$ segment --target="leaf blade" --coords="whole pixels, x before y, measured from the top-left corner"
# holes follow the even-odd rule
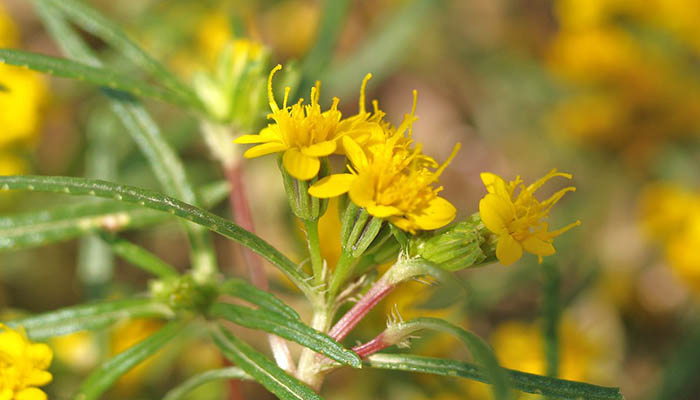
[[[113,357],[102,365],[95,371],[83,382],[74,397],[77,400],[90,400],[97,399],[120,377],[138,364],[157,352],[180,332],[185,325],[185,321],[174,321],[169,323],[152,335],[133,346]]]
[[[584,398],[590,400],[623,400],[619,388],[604,387],[581,382],[571,381],[506,369],[508,374],[511,386],[519,391],[565,399],[578,398]],[[425,373],[451,377],[460,377],[479,381],[485,383],[490,383],[486,373],[477,365],[459,361],[413,355],[377,353],[368,357],[366,365],[373,368]]]
[[[301,382],[286,373],[271,361],[248,345],[235,337],[221,327],[212,333],[214,341],[226,357],[242,369],[268,390],[283,400],[323,400],[320,396]]]
[[[226,281],[221,285],[219,289],[221,293],[240,298],[249,302],[265,310],[279,314],[291,319],[299,320],[300,316],[297,312],[271,293],[258,288],[241,279],[234,278]]]
[[[304,324],[300,321],[282,317],[264,310],[254,310],[246,307],[224,303],[215,303],[210,310],[210,314],[214,317],[221,318],[252,329],[258,329],[298,343],[330,358],[338,362],[356,367],[361,367],[361,360],[354,352],[346,349],[339,343],[325,334],[318,331]]]
[[[178,96],[168,91],[134,79],[104,67],[96,67],[67,59],[13,49],[0,49],[0,63],[27,68],[57,77],[70,78],[121,91],[137,96],[148,97],[168,102],[182,103]]]
[[[8,321],[7,324],[14,327],[21,326],[25,329],[29,337],[35,340],[40,340],[55,336],[63,335],[83,330],[90,330],[99,329],[125,318],[147,317],[168,318],[173,317],[173,312],[165,304],[148,299],[138,299],[126,299],[73,306],[17,320]]]
[[[152,209],[168,213],[203,226],[243,245],[262,256],[282,272],[309,297],[313,297],[317,295],[307,282],[308,276],[294,263],[267,242],[232,222],[224,219],[207,211],[153,191],[98,180],[83,178],[61,177],[23,176],[0,176],[0,190],[18,190],[39,191],[77,195],[87,195],[107,198],[123,202],[138,204]]]

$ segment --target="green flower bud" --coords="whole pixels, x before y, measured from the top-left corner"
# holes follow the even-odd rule
[[[182,310],[201,311],[206,310],[217,296],[216,288],[210,284],[199,284],[189,275],[178,276],[150,282],[149,287],[150,293],[154,298],[168,304],[173,310]]]
[[[495,260],[495,241],[493,236],[483,224],[477,212],[465,220],[452,225],[446,229],[429,237],[417,236],[410,239],[408,252],[412,255],[417,255],[433,263],[444,270],[454,271],[466,268],[485,264]]]

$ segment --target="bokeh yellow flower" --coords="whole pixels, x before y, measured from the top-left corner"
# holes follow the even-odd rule
[[[540,263],[543,256],[553,255],[556,251],[552,244],[554,238],[575,226],[579,225],[581,221],[577,221],[557,230],[550,231],[546,220],[550,210],[567,192],[575,191],[575,187],[571,186],[560,190],[547,199],[541,202],[534,197],[535,191],[551,178],[559,176],[571,179],[572,175],[558,172],[554,169],[546,175],[528,186],[524,185],[519,176],[513,181],[507,183],[499,176],[492,173],[482,173],[481,178],[488,192],[478,205],[481,218],[485,226],[499,237],[496,251],[496,255],[501,264],[510,265],[522,257],[523,250],[538,256]],[[519,193],[514,192],[520,187]]]
[[[48,396],[38,387],[48,384],[52,379],[52,375],[47,370],[52,360],[52,350],[45,344],[31,342],[22,328],[14,330],[0,323],[0,400],[45,400]]]
[[[256,135],[244,135],[236,139],[234,143],[245,144],[259,144],[247,150],[243,155],[247,158],[253,158],[273,153],[283,152],[282,162],[285,168],[291,176],[300,180],[309,180],[316,176],[320,169],[320,157],[328,156],[337,150],[337,143],[344,133],[337,129],[341,118],[341,114],[337,107],[339,100],[335,97],[331,108],[323,112],[318,102],[319,98],[320,84],[316,85],[311,91],[310,105],[302,105],[302,99],[290,108],[287,103],[290,87],[286,88],[282,109],[276,102],[272,89],[272,80],[274,73],[282,68],[279,64],[271,71],[268,81],[268,95],[272,113],[268,116],[276,122],[269,125]]]
[[[14,154],[14,148],[31,146],[35,141],[41,121],[41,111],[47,96],[46,84],[39,74],[29,70],[0,63],[0,175],[20,174],[27,171],[26,161]],[[11,18],[0,3],[0,47],[13,48],[19,46],[19,31]]]
[[[161,320],[146,318],[128,320],[117,326],[111,336],[111,353],[115,355],[124,351],[155,333],[165,324]],[[152,357],[139,364],[121,377],[118,381],[116,386],[124,393],[128,393],[134,389],[143,379],[154,359]]]
[[[81,331],[70,334],[55,337],[50,340],[50,345],[54,352],[56,360],[80,371],[86,371],[94,367],[98,360],[100,352],[97,341],[93,333],[86,331]]]
[[[663,249],[665,257],[675,274],[695,291],[700,291],[700,235],[700,193],[681,186],[665,183],[652,184],[642,192],[640,204],[640,220],[642,228],[647,237],[660,244]]]

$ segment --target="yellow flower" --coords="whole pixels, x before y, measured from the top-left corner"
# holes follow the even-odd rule
[[[362,147],[348,135],[342,138],[343,147],[351,164],[348,168],[350,173],[334,174],[319,181],[308,190],[312,196],[323,198],[335,197],[347,192],[354,203],[360,207],[365,208],[370,215],[380,218],[386,218],[400,229],[414,233],[418,230],[433,230],[444,226],[454,219],[456,212],[455,207],[445,199],[437,195],[443,187],[433,187],[444,169],[455,155],[459,148],[457,143],[452,154],[442,166],[438,166],[434,159],[421,154],[421,147],[411,148],[410,128],[414,118],[412,114],[406,117],[398,129],[387,132],[382,141],[369,143]],[[409,137],[404,136],[405,130],[409,130]]]
[[[124,351],[140,342],[155,333],[164,325],[164,321],[148,318],[143,318],[129,320],[117,326],[112,334],[111,341],[111,353],[115,355]],[[123,392],[128,393],[135,389],[144,379],[150,366],[152,366],[155,356],[145,360],[130,370],[117,381],[117,388]]]
[[[7,65],[0,63],[0,126],[2,130],[0,134],[0,149],[10,144],[33,139],[38,129],[41,118],[41,109],[46,96],[46,86],[40,75],[35,72],[22,68]],[[0,47],[16,47],[19,43],[19,33],[11,18],[6,13],[0,6]]]
[[[291,176],[300,180],[309,180],[316,176],[320,169],[320,157],[324,157],[336,152],[338,143],[343,134],[338,128],[341,117],[341,113],[337,108],[339,100],[335,97],[330,109],[322,112],[318,103],[320,86],[319,82],[311,91],[311,103],[307,105],[302,105],[303,98],[291,107],[287,106],[287,102],[290,88],[286,88],[282,109],[276,103],[272,90],[272,78],[275,72],[283,68],[279,64],[271,71],[268,81],[268,95],[272,112],[268,117],[276,122],[269,125],[256,135],[244,135],[236,139],[234,143],[253,144],[261,143],[249,149],[243,154],[247,158],[253,158],[273,153],[283,152],[282,160],[284,166]]]
[[[580,220],[554,231],[549,231],[547,222],[542,221],[547,218],[552,206],[557,203],[566,192],[575,191],[575,187],[567,187],[557,192],[548,199],[542,202],[538,201],[534,196],[534,192],[550,179],[559,176],[571,179],[572,175],[558,172],[554,168],[551,172],[527,187],[522,182],[518,176],[515,181],[507,183],[500,177],[492,173],[482,173],[481,178],[489,193],[480,201],[479,208],[481,218],[487,228],[499,236],[496,252],[496,256],[503,265],[509,265],[521,258],[523,249],[538,256],[540,263],[543,256],[548,256],[556,253],[552,243],[555,237],[575,226],[580,225]],[[516,197],[514,192],[519,186],[520,190]]]
[[[48,396],[37,387],[48,384],[52,379],[52,375],[47,371],[52,359],[52,351],[46,344],[30,342],[22,328],[14,330],[0,323],[0,400],[45,400]]]

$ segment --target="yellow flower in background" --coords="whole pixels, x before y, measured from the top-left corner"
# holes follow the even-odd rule
[[[47,96],[46,86],[44,81],[38,73],[22,68],[7,65],[0,63],[0,151],[9,146],[33,144],[41,119],[41,109]],[[0,5],[0,47],[12,48],[19,45],[19,32],[11,18]],[[12,154],[7,154],[0,158],[0,175],[5,174],[21,173],[25,171],[25,162]]]
[[[337,143],[343,133],[337,130],[341,118],[341,114],[337,107],[339,100],[335,97],[331,108],[323,112],[318,102],[319,98],[320,84],[312,88],[310,105],[302,105],[303,98],[290,108],[287,103],[290,87],[286,88],[282,109],[278,106],[272,91],[272,80],[274,73],[282,68],[279,64],[271,71],[268,81],[268,96],[272,113],[268,116],[276,122],[269,125],[256,135],[244,135],[236,139],[234,143],[245,144],[260,144],[249,149],[243,154],[247,158],[253,158],[273,153],[283,152],[282,162],[285,168],[291,176],[300,180],[309,180],[316,176],[320,169],[320,157],[328,156],[337,150]]]
[[[665,183],[657,183],[649,186],[642,193],[640,204],[640,221],[642,229],[646,236],[662,245],[666,259],[673,271],[678,277],[695,291],[700,291],[700,235],[700,193],[681,186]]]
[[[206,62],[209,66],[215,62],[219,54],[228,43],[234,38],[234,34],[231,28],[231,22],[227,14],[223,12],[217,12],[206,15],[199,24],[199,26],[195,34],[195,40],[197,48],[205,59]]]
[[[52,360],[52,351],[46,344],[30,342],[22,328],[14,330],[0,323],[0,400],[47,400],[46,394],[37,387],[47,385],[52,379],[52,375],[47,370]]]
[[[556,251],[552,244],[554,238],[575,226],[579,225],[581,221],[577,221],[557,230],[549,231],[548,223],[544,221],[549,215],[550,210],[567,192],[575,191],[575,187],[571,186],[560,190],[547,199],[541,202],[534,197],[535,191],[552,178],[558,176],[572,179],[572,175],[558,172],[554,169],[546,175],[529,186],[525,186],[519,176],[513,181],[507,183],[500,177],[492,173],[482,173],[481,178],[488,192],[479,204],[479,212],[484,225],[491,231],[499,236],[496,252],[497,257],[501,264],[510,265],[522,257],[523,250],[538,256],[540,263],[543,256],[553,255]],[[514,192],[520,187],[519,193]]]
[[[111,354],[115,355],[124,351],[150,336],[160,329],[165,323],[161,320],[146,318],[127,320],[116,327],[111,336]],[[152,357],[142,362],[121,377],[117,382],[117,387],[124,392],[128,392],[134,389],[137,384],[143,379],[154,359]]]
[[[97,364],[100,352],[95,337],[91,332],[85,331],[81,331],[70,334],[51,338],[50,345],[54,352],[56,360],[61,362],[75,369],[82,371],[87,371]]]
[[[456,214],[456,209],[451,203],[438,195],[442,188],[434,186],[443,171],[461,147],[457,144],[450,157],[440,166],[431,158],[421,154],[421,147],[410,148],[412,141],[403,134],[410,124],[404,124],[395,132],[389,132],[382,142],[363,147],[348,136],[343,137],[343,147],[350,163],[350,173],[335,174],[320,180],[309,189],[310,195],[321,198],[328,198],[338,196],[347,192],[354,203],[363,208],[372,216],[387,219],[402,230],[414,233],[418,230],[433,230],[444,226],[453,220]]]

